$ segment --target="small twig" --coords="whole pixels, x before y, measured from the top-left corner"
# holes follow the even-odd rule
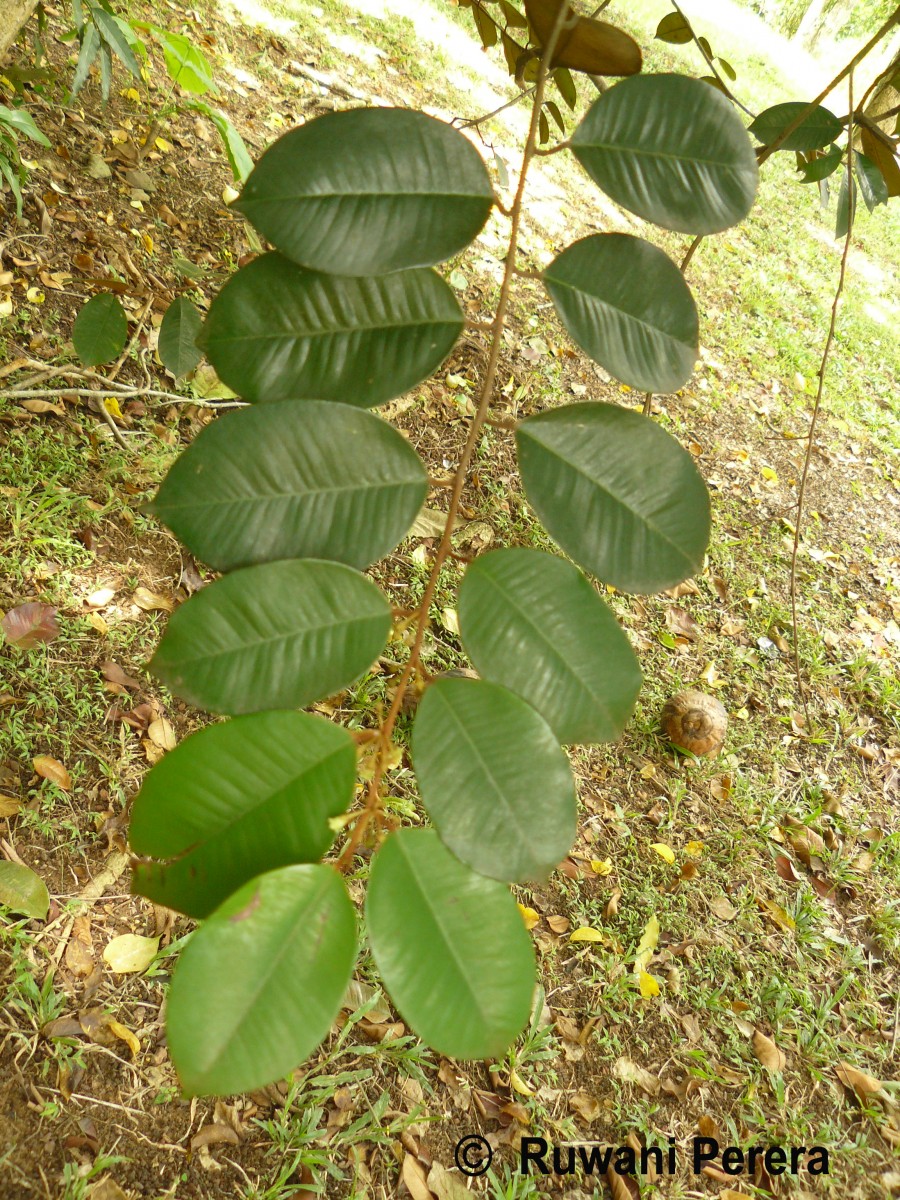
[[[175,395],[167,392],[141,387],[127,388],[117,387],[112,391],[117,399],[123,398],[148,397],[164,400],[171,404],[182,404],[219,410],[247,406],[245,401],[208,401]],[[0,391],[0,399],[16,401],[22,399],[59,397],[61,393],[84,397],[95,397],[104,389],[92,388],[74,388],[63,386],[50,389],[32,389]]]
[[[469,128],[477,128],[484,123],[533,94],[536,84],[523,91],[519,92],[516,96],[502,104],[490,112],[477,118],[462,120],[455,120],[451,123],[460,129]]]
[[[853,148],[853,124],[848,125],[847,171],[848,185],[848,224],[841,259],[839,277],[831,310],[830,323],[818,373],[818,384],[809,429],[798,493],[790,572],[790,591],[794,666],[798,690],[809,730],[810,722],[807,697],[802,678],[799,650],[797,603],[797,566],[806,489],[824,388],[827,367],[835,332],[839,304],[844,288],[855,214],[855,198],[852,180]],[[849,80],[850,96],[849,109],[853,112],[853,78],[851,69]]]
[[[107,408],[102,398],[95,392],[91,392],[92,400],[92,406],[97,413],[103,417],[110,429],[114,439],[121,448],[128,451],[128,446],[112,415]]]
[[[152,295],[146,302],[139,316],[138,323],[134,335],[123,350],[119,358],[115,364],[108,378],[111,381],[115,380],[124,362],[135,346],[143,329],[145,322],[153,301]]]
[[[732,91],[722,78],[715,66],[713,59],[707,52],[694,30],[693,25],[687,18],[676,0],[670,0],[673,7],[690,31],[692,39],[709,67],[725,95],[747,115],[754,119],[756,115],[736,97]]]
[[[570,139],[566,139],[547,149],[535,149],[534,154],[539,157],[546,157],[558,153],[563,150],[569,149],[571,145]]]

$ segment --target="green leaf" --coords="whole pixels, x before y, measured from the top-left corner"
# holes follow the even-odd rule
[[[670,44],[686,44],[693,40],[693,33],[690,25],[680,13],[672,12],[663,17],[656,30],[655,38]]]
[[[568,761],[552,729],[533,707],[504,687],[480,680],[444,678],[428,687],[419,705],[413,729],[412,754],[422,802],[442,841],[460,860],[483,875],[509,882],[542,882],[569,851],[576,837],[576,795]]]
[[[101,96],[104,107],[108,102],[111,90],[112,74],[112,51],[108,43],[104,42],[101,43],[99,56],[101,88]]]
[[[366,920],[372,953],[383,980],[403,1018],[420,1037],[441,1054],[458,1059],[495,1059],[502,1055],[529,1020],[535,978],[534,953],[519,912],[506,886],[469,870],[443,846],[434,830],[403,829],[387,837],[372,865],[366,905]]]
[[[11,108],[0,104],[0,122],[44,146],[49,148],[51,144],[47,137],[38,128],[30,114],[25,108],[17,106]]]
[[[110,362],[118,356],[125,347],[127,336],[127,320],[125,312],[117,298],[112,293],[101,293],[89,300],[80,310],[76,317],[72,331],[72,339],[77,354],[83,365],[89,367]]]
[[[876,206],[887,203],[889,198],[887,184],[877,164],[865,155],[857,152],[853,158],[856,177],[859,184],[859,190],[869,212],[873,211]]]
[[[718,64],[722,72],[730,82],[734,82],[737,78],[737,73],[731,63],[720,56],[717,56],[715,60]]]
[[[98,55],[101,43],[99,34],[95,25],[91,22],[85,25],[79,55],[71,85],[70,100],[76,96],[88,79],[91,67]]]
[[[195,96],[217,91],[209,62],[187,37],[154,27],[154,31],[162,46],[166,68],[172,82]]]
[[[167,1036],[172,1059],[187,1095],[222,1095],[248,1091],[278,1080],[309,1056],[330,1032],[350,980],[357,951],[355,911],[340,877],[330,866],[297,864],[255,878],[237,891],[195,932],[179,958],[168,993]]]
[[[22,196],[20,182],[15,170],[13,163],[8,160],[0,148],[0,174],[7,182],[13,194],[16,207],[17,217],[21,220],[23,208]]]
[[[384,647],[391,625],[390,605],[381,591],[368,579],[342,564],[312,560],[288,560],[245,568],[227,576],[196,593],[172,615],[149,669],[179,696],[202,709],[231,715],[277,708],[299,708],[342,690],[366,671]]]
[[[184,296],[179,296],[167,308],[160,327],[158,344],[159,354],[164,366],[178,379],[194,369],[203,356],[196,344],[196,339],[202,324],[202,317],[195,305]]]
[[[221,112],[202,101],[193,100],[187,106],[205,114],[216,128],[221,138],[233,177],[236,182],[243,182],[248,178],[253,168],[253,160],[242,137],[228,118]]]
[[[235,205],[278,250],[305,267],[340,275],[376,275],[439,263],[464,249],[484,226],[495,197],[480,154],[461,132],[421,112],[396,108],[359,108],[322,116],[281,136],[261,157]]]
[[[327,820],[344,812],[351,804],[356,770],[356,747],[347,730],[321,718],[298,712],[275,711],[244,716],[225,723],[211,725],[188,737],[156,764],[147,775],[133,806],[129,835],[131,850],[142,857],[173,859],[171,863],[139,863],[134,870],[132,889],[157,903],[202,919],[239,887],[261,873],[294,863],[318,861],[335,839]]]
[[[744,218],[752,206],[759,175],[752,144],[732,104],[722,95],[700,81],[676,74],[635,75],[614,85],[595,101],[571,138],[572,151],[589,175],[611,198],[630,211],[665,228],[696,234],[709,234],[728,228]]]
[[[836,145],[832,145],[825,153],[809,162],[803,164],[803,182],[819,182],[834,172],[840,165],[843,155],[843,150]]]
[[[570,71],[566,68],[561,67],[553,70],[551,76],[568,108],[573,111],[577,104],[577,91],[575,83]]]
[[[106,13],[101,7],[93,7],[92,16],[101,37],[135,78],[140,79],[140,67],[129,42],[114,17]]]
[[[814,109],[780,146],[779,150],[807,152],[831,144],[840,134],[844,127],[839,119],[822,105]],[[747,130],[764,145],[771,145],[808,105],[804,102],[784,102],[766,109],[752,122]]]
[[[571,563],[539,551],[521,548],[496,550],[481,555],[467,568],[459,594],[458,615],[463,646],[480,676],[502,684],[525,699],[539,711],[562,743],[592,743],[617,740],[631,714],[641,683],[640,666],[626,634],[588,580]]]
[[[47,887],[37,874],[25,865],[3,859],[0,863],[0,905],[7,907],[13,912],[33,919],[44,920],[49,912],[50,899]]]
[[[621,233],[591,235],[566,248],[543,272],[543,280],[561,320],[577,345],[618,379],[639,390],[661,393],[675,391],[689,380],[699,351],[699,326],[696,305],[680,271],[662,250],[639,238]]]
[[[284,558],[324,558],[363,569],[395,548],[410,528],[426,497],[429,479],[424,464],[402,435],[374,414],[340,404],[312,401],[302,404],[286,402],[245,409],[209,424],[171,467],[150,509],[199,558],[220,571]]]
[[[835,239],[845,238],[850,227],[851,211],[855,221],[857,197],[857,186],[847,170],[842,174],[837,203],[835,233]]]
[[[585,569],[625,592],[652,593],[671,587],[701,568],[711,528],[708,492],[689,454],[654,421],[618,406],[599,403],[581,403],[546,411],[519,424],[516,435],[520,471],[527,498],[555,541]]]
[[[256,259],[236,273],[213,300],[200,343],[222,380],[251,402],[299,399],[334,400],[369,408],[402,394],[430,375],[448,355],[464,326],[462,311],[449,285],[432,269],[419,269],[363,279],[342,278],[304,270],[275,252]]]

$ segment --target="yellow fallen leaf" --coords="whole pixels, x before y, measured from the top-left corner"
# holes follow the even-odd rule
[[[131,1051],[133,1059],[137,1057],[140,1051],[140,1042],[134,1033],[115,1019],[111,1019],[107,1027],[109,1031],[115,1035],[118,1039],[126,1043]]]
[[[568,942],[580,942],[603,943],[607,942],[607,935],[601,931],[588,927],[580,927],[569,934]]]
[[[528,1097],[532,1097],[535,1093],[521,1078],[515,1069],[510,1070],[510,1085],[512,1089],[521,1095]]]
[[[154,959],[159,947],[159,937],[151,938],[133,934],[124,934],[112,939],[105,948],[102,957],[114,972],[122,974],[131,973],[143,973]]]
[[[121,410],[117,398],[112,396],[103,398],[103,403],[105,410],[116,419],[122,419],[124,415]]]
[[[151,255],[154,253],[155,247],[153,239],[148,233],[144,232],[141,236],[142,243],[146,252]]]
[[[764,479],[771,482],[777,481],[778,477],[777,473],[773,468],[767,467],[761,468],[761,473]]]
[[[692,840],[687,843],[685,847],[685,851],[689,856],[698,858],[701,857],[704,849],[704,843],[699,841],[694,841]]]
[[[517,906],[522,916],[526,929],[531,930],[536,926],[540,919],[540,915],[536,910],[518,903]]]
[[[23,802],[13,797],[5,795],[0,795],[0,818],[10,817],[18,813],[22,806]]]
[[[168,153],[172,151],[173,147],[172,143],[161,137],[157,137],[155,140],[155,147],[164,153]]]
[[[658,944],[660,930],[658,919],[654,913],[646,925],[636,952],[635,973],[637,973],[646,966],[653,954]]]
[[[611,874],[613,869],[611,859],[608,858],[604,860],[591,860],[590,865],[593,872],[597,875],[602,877]]]
[[[659,984],[655,978],[641,967],[639,974],[639,985],[641,996],[645,999],[649,999],[658,996],[660,992]]]
[[[144,611],[160,610],[170,612],[175,607],[169,598],[159,593],[153,592],[144,587],[137,587],[132,598],[134,603]]]
[[[26,298],[29,302],[37,304],[43,304],[46,298],[45,293],[35,286],[27,288],[26,294]]]
[[[675,853],[669,846],[663,843],[654,843],[649,847],[654,851],[669,864],[675,863]]]
[[[174,730],[170,722],[164,718],[158,718],[150,723],[147,731],[149,739],[157,746],[166,751],[175,750],[176,740]]]

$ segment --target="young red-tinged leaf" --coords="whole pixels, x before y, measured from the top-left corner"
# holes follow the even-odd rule
[[[49,605],[33,602],[29,602],[9,610],[0,622],[5,639],[10,645],[15,645],[21,649],[29,649],[40,643],[50,642],[60,634],[59,626],[55,619],[56,609]]]
[[[33,758],[32,762],[35,773],[53,783],[66,792],[72,789],[72,779],[70,773],[60,761],[48,755],[40,755]]]

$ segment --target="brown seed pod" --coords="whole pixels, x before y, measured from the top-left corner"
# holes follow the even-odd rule
[[[728,718],[726,710],[719,700],[696,690],[689,690],[678,693],[667,701],[662,710],[661,727],[671,743],[698,756],[715,756],[723,745],[727,729]]]

